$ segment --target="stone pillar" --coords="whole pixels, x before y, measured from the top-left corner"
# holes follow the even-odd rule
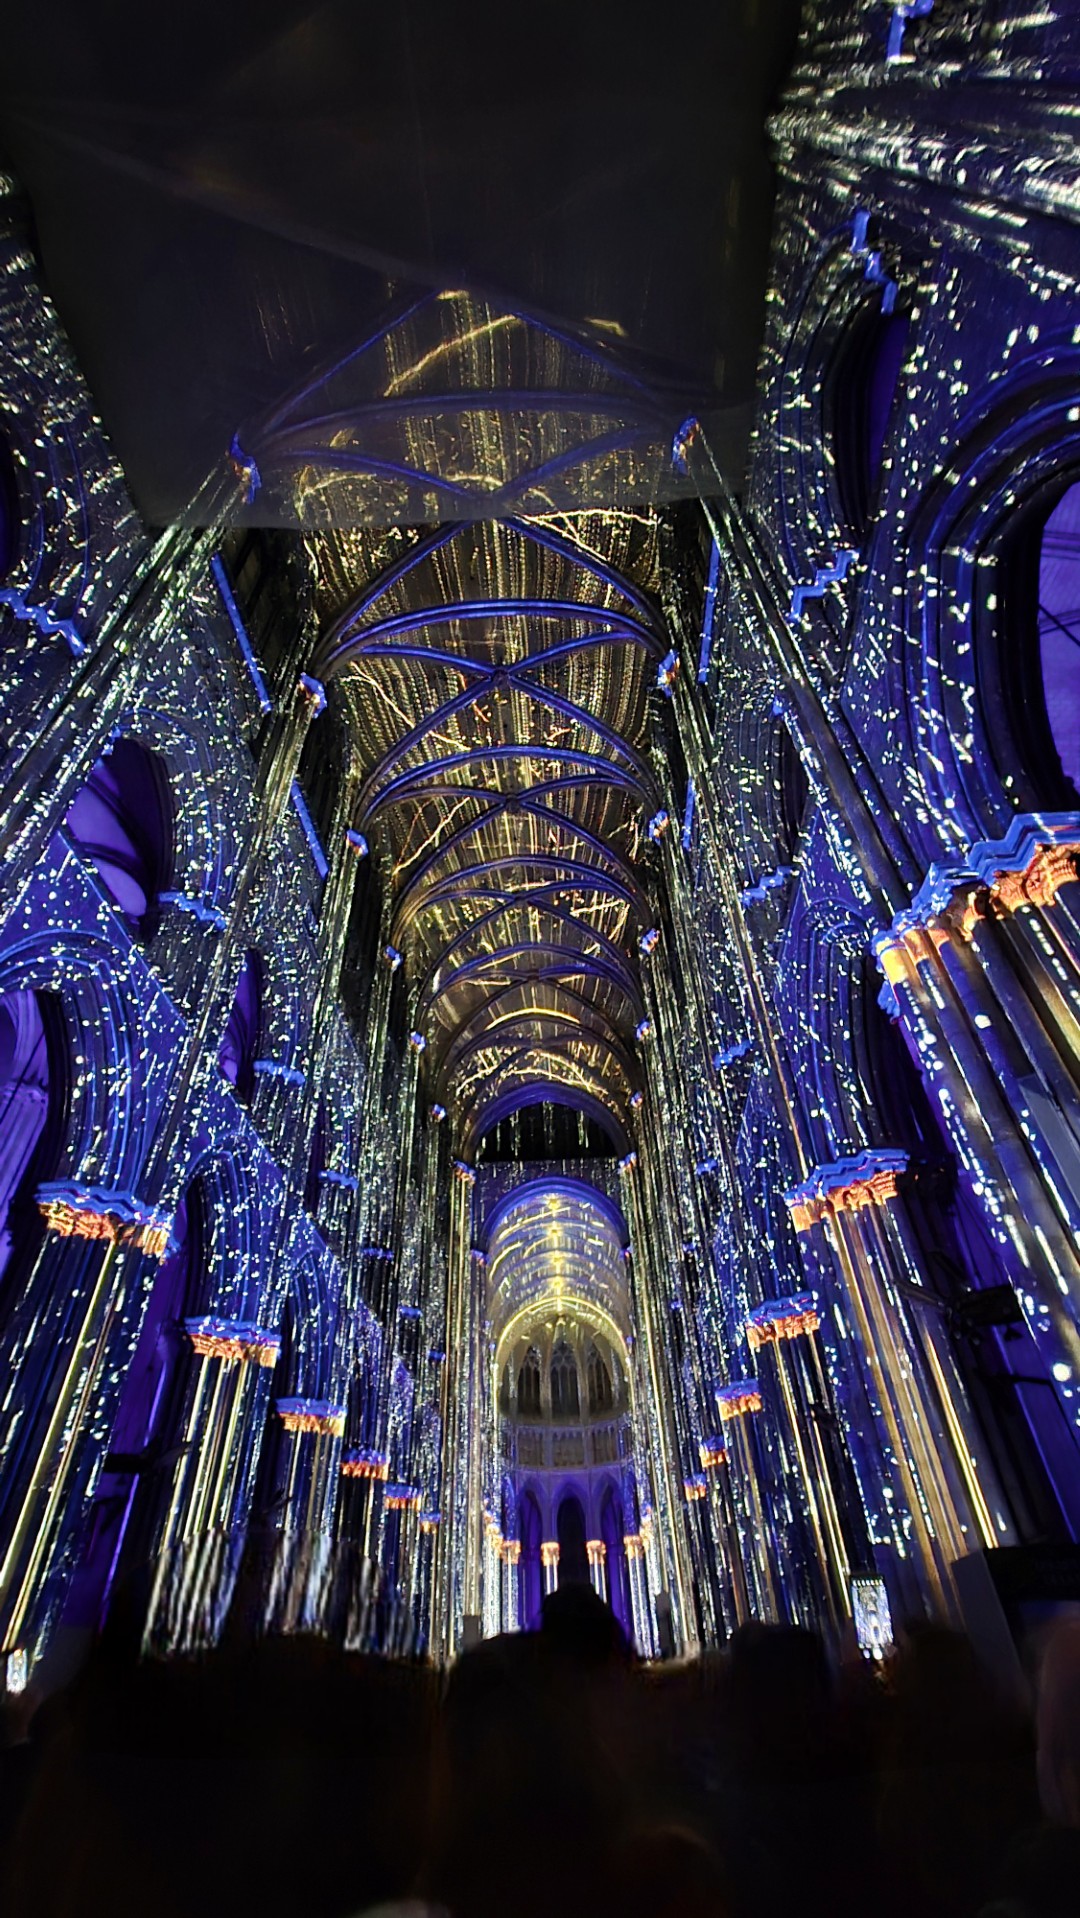
[[[104,1457],[126,1366],[148,1290],[149,1262],[160,1260],[168,1247],[171,1219],[128,1195],[64,1182],[41,1188],[37,1199],[49,1230],[25,1289],[13,1306],[0,1350],[0,1650],[25,1649],[32,1665],[59,1608],[81,1518]]]
[[[736,1467],[735,1482],[742,1506],[743,1535],[751,1540],[755,1549],[742,1552],[753,1609],[757,1616],[775,1622],[782,1617],[777,1598],[772,1530],[767,1520],[762,1497],[757,1455],[749,1423],[762,1411],[761,1391],[755,1379],[734,1381],[718,1389],[717,1400],[721,1419],[733,1436]]]
[[[160,1537],[155,1574],[144,1629],[144,1648],[162,1652],[191,1651],[216,1643],[227,1614],[245,1540],[246,1522],[273,1371],[280,1351],[280,1335],[253,1324],[206,1316],[184,1323],[194,1351],[183,1444]]]
[[[503,1620],[502,1630],[513,1633],[520,1629],[519,1567],[522,1547],[520,1539],[511,1538],[505,1540],[503,1546],[503,1556],[505,1568]]]
[[[634,1640],[639,1654],[647,1658],[655,1655],[654,1631],[645,1568],[645,1546],[640,1533],[624,1535],[624,1545],[629,1577]]]
[[[588,1558],[591,1584],[599,1596],[606,1602],[608,1596],[607,1587],[606,1566],[607,1546],[601,1538],[586,1541],[586,1549]]]
[[[556,1590],[560,1548],[557,1541],[543,1541],[540,1548],[543,1571],[544,1589],[545,1597]]]

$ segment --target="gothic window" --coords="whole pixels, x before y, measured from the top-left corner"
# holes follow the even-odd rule
[[[589,1569],[586,1545],[586,1523],[583,1505],[577,1495],[569,1494],[562,1499],[558,1509],[556,1530],[560,1551],[558,1566],[558,1583],[560,1587],[569,1584],[587,1584],[589,1580]]]
[[[530,1347],[519,1372],[518,1383],[518,1410],[520,1415],[527,1416],[539,1415],[541,1408],[541,1368],[539,1354],[535,1347]]]
[[[1045,522],[1040,545],[1038,596],[1039,661],[1043,699],[1056,753],[1063,775],[1080,796],[1080,481],[1069,486]]]
[[[260,1040],[263,990],[263,967],[259,954],[252,949],[246,954],[233,1005],[219,1051],[219,1068],[244,1104],[250,1103],[254,1088],[254,1066]]]
[[[156,930],[159,917],[159,894],[170,882],[173,846],[173,809],[163,760],[134,739],[122,738],[97,762],[67,814],[66,828],[86,858],[93,864],[105,889],[137,938],[146,943]]]
[[[779,727],[779,743],[776,776],[776,816],[778,828],[780,863],[789,863],[799,838],[809,793],[809,784],[802,760],[788,727],[782,723]]]
[[[611,1374],[595,1343],[590,1343],[586,1363],[589,1412],[594,1415],[611,1410],[613,1403],[613,1394]]]
[[[997,600],[985,638],[976,653],[983,713],[1000,774],[1022,808],[1075,809],[1080,803],[1080,480],[1063,488],[1059,485],[1048,499],[1045,491],[1021,517],[1000,549]]]
[[[580,1399],[577,1366],[572,1351],[564,1340],[560,1340],[555,1347],[551,1363],[552,1416],[562,1418],[580,1415]]]
[[[22,1255],[39,1244],[43,1223],[34,1197],[38,1183],[57,1174],[67,1113],[67,1080],[63,1018],[59,1003],[52,995],[17,990],[0,996],[0,1274],[14,1253]]]
[[[841,342],[826,385],[826,435],[831,448],[840,518],[856,534],[862,534],[874,508],[884,450],[908,339],[909,315],[896,313],[884,314],[876,307],[857,316],[848,327]]]
[[[18,555],[20,517],[18,488],[12,458],[6,441],[0,436],[0,581],[10,572]]]

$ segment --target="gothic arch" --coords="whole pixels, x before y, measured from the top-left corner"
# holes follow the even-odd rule
[[[808,580],[844,546],[858,546],[863,539],[873,499],[862,498],[861,511],[853,513],[855,487],[842,484],[837,469],[837,452],[843,458],[844,405],[861,404],[862,395],[851,392],[858,358],[863,361],[878,323],[897,319],[897,281],[882,266],[882,247],[864,210],[854,209],[852,219],[828,235],[806,275],[779,372],[777,425],[781,454],[781,528],[788,565],[794,582]]]
[[[1009,711],[1002,656],[1010,635],[1003,602],[1007,598],[1009,543],[1029,513],[1037,523],[1070,482],[1080,477],[1080,426],[1073,417],[1080,376],[1080,348],[1058,344],[1020,366],[1012,376],[977,398],[957,433],[957,446],[947,474],[926,490],[912,518],[907,541],[907,608],[904,625],[912,641],[903,647],[902,666],[930,819],[939,829],[926,848],[927,859],[964,851],[975,841],[1001,837],[1016,812],[1036,810],[1046,803],[1038,768],[1017,763],[1024,752]]]
[[[145,1007],[123,953],[119,953],[98,936],[79,929],[45,929],[7,947],[0,957],[0,994],[23,990],[56,993],[62,1002],[70,1055],[80,1061],[79,1073],[71,1075],[66,1146],[67,1175],[76,1182],[130,1190],[137,1183],[155,1113],[146,1100],[136,1055]]]

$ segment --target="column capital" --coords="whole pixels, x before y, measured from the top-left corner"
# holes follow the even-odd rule
[[[716,1389],[716,1398],[721,1420],[725,1422],[762,1411],[762,1398],[760,1388],[756,1380],[732,1381]]]
[[[345,1408],[326,1401],[295,1397],[276,1399],[275,1409],[289,1432],[314,1433],[322,1435],[339,1436],[344,1432]]]
[[[559,1564],[560,1548],[558,1541],[543,1541],[540,1547],[541,1563],[546,1568],[554,1568]]]
[[[54,1181],[39,1185],[36,1195],[37,1203],[48,1228],[61,1236],[106,1241],[139,1249],[160,1260],[169,1250],[174,1214],[144,1204],[131,1192],[68,1181]]]
[[[865,1149],[850,1157],[822,1164],[814,1168],[802,1183],[783,1194],[796,1229],[803,1232],[827,1216],[884,1203],[896,1195],[898,1178],[907,1168],[910,1156],[900,1148]]]
[[[792,1296],[767,1301],[752,1310],[748,1316],[745,1329],[748,1342],[752,1350],[785,1339],[793,1339],[819,1330],[820,1320],[813,1293],[800,1293]]]
[[[278,1332],[251,1323],[214,1316],[185,1319],[183,1327],[199,1356],[221,1359],[226,1362],[251,1362],[268,1369],[276,1364],[280,1352],[281,1337]]]
[[[340,1469],[343,1476],[353,1478],[368,1478],[383,1481],[387,1480],[389,1460],[386,1454],[375,1449],[362,1447],[354,1447],[345,1449],[342,1456]]]

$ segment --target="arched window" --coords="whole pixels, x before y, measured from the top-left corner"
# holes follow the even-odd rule
[[[776,777],[776,819],[779,830],[779,845],[780,863],[788,863],[796,847],[804,818],[809,791],[809,783],[803,762],[788,727],[782,724],[779,728],[779,741]]]
[[[254,1087],[254,1064],[257,1056],[261,1030],[263,983],[263,968],[259,953],[250,949],[246,954],[233,1005],[219,1051],[219,1064],[222,1074],[233,1086],[239,1099],[246,1104],[250,1102]]]
[[[1039,659],[1043,697],[1049,726],[1062,772],[1080,801],[1080,480],[1068,487],[1045,522],[1040,543],[1038,598]]]
[[[173,810],[164,762],[134,739],[123,738],[98,761],[67,814],[66,827],[82,853],[93,863],[105,888],[137,938],[146,943],[158,928],[160,892],[167,888],[171,872],[173,844]]]
[[[1073,809],[1080,805],[1080,479],[1040,494],[1010,530],[999,551],[997,605],[975,651],[983,712],[998,770],[1022,808]]]
[[[23,1250],[28,1239],[37,1247],[43,1228],[35,1197],[36,1185],[57,1173],[67,1107],[66,1041],[60,1004],[52,995],[17,991],[0,996],[0,1274],[4,1271],[14,1250]]]
[[[584,1510],[580,1498],[570,1493],[561,1500],[557,1516],[557,1537],[560,1549],[558,1568],[558,1584],[588,1584],[590,1579],[586,1546],[586,1524]]]
[[[882,460],[896,392],[907,346],[910,316],[873,309],[858,315],[847,329],[841,341],[826,383],[826,440],[831,447],[840,517],[853,532],[862,533],[874,507]]]
[[[543,1595],[543,1576],[541,1556],[541,1544],[543,1536],[540,1509],[533,1494],[527,1490],[518,1500],[518,1509],[522,1552],[519,1584],[520,1598],[520,1621],[524,1630],[535,1629],[539,1621]]]
[[[0,434],[0,581],[10,572],[18,555],[20,539],[20,507],[18,486],[9,446]]]
[[[521,1366],[518,1377],[518,1413],[523,1416],[535,1416],[541,1413],[541,1367],[539,1353],[535,1347],[530,1347]]]
[[[554,1348],[551,1365],[552,1416],[563,1418],[580,1415],[580,1400],[577,1365],[570,1347],[564,1340],[560,1340]]]
[[[327,1145],[327,1120],[324,1100],[320,1098],[317,1110],[305,1183],[304,1208],[313,1218],[317,1215],[322,1188],[320,1173],[325,1169]]]
[[[613,1403],[613,1391],[611,1374],[595,1343],[590,1342],[586,1363],[588,1403],[590,1413],[595,1415],[611,1410]]]

